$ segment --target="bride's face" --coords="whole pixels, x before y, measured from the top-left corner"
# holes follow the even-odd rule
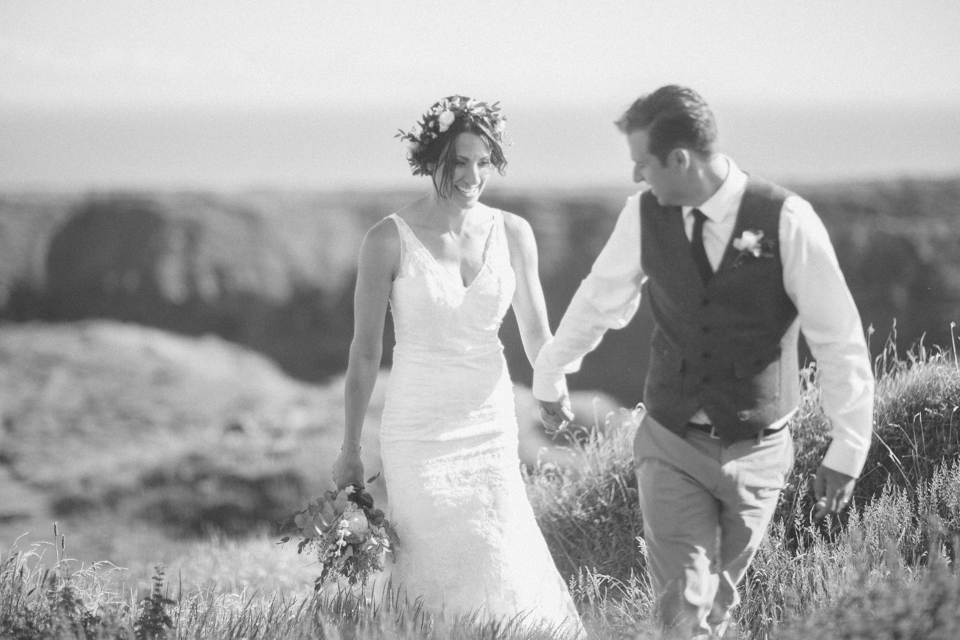
[[[460,133],[454,141],[454,151],[452,161],[454,165],[452,179],[450,187],[443,196],[463,208],[469,208],[476,204],[493,170],[491,151],[485,140],[473,133]]]

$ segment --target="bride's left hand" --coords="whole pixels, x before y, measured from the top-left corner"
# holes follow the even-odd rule
[[[335,462],[333,468],[333,478],[338,490],[342,489],[351,484],[364,485],[364,467],[360,455],[360,450],[352,451],[348,449],[342,451]]]

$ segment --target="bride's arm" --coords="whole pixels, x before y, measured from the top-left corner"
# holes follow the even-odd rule
[[[385,219],[368,231],[361,246],[354,300],[354,330],[345,382],[345,429],[342,450],[333,468],[333,477],[339,489],[353,483],[363,483],[363,467],[360,455],[360,441],[364,419],[376,381],[381,363],[383,334],[386,312],[393,281],[399,268],[400,256],[399,236],[394,221]]]
[[[525,352],[532,367],[541,348],[551,336],[545,301],[538,273],[538,254],[534,235],[529,223],[519,216],[504,212],[504,219],[510,253],[511,264],[515,273],[517,286],[512,302]]]

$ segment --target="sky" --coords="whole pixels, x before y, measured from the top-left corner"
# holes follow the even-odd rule
[[[928,110],[960,114],[960,5],[956,0],[806,0],[754,2],[727,0],[591,0],[386,1],[202,0],[0,0],[0,134],[11,134],[16,143],[0,144],[0,185],[17,183],[17,166],[40,166],[38,147],[50,155],[50,142],[31,143],[45,128],[39,118],[71,115],[211,113],[322,113],[335,129],[362,127],[364,119],[408,127],[434,100],[454,92],[501,103],[509,121],[511,111],[543,128],[560,113],[576,114],[569,123],[587,122],[592,112],[605,128],[637,96],[669,82],[690,85],[738,123],[761,110],[817,112],[827,110]],[[329,135],[316,130],[310,144],[321,144]],[[369,144],[362,134],[355,144]]]

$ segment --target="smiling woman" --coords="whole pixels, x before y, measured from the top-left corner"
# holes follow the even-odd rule
[[[363,422],[381,362],[385,313],[389,304],[394,320],[396,343],[380,434],[382,464],[392,512],[389,516],[400,538],[392,580],[399,593],[429,612],[542,628],[573,637],[583,630],[571,596],[552,559],[527,499],[518,456],[518,427],[513,390],[498,332],[507,309],[513,306],[527,358],[532,363],[550,335],[544,298],[538,278],[536,246],[530,225],[520,217],[484,205],[478,201],[495,168],[502,171],[507,162],[500,147],[504,120],[497,106],[454,95],[435,104],[409,133],[400,131],[414,175],[430,175],[433,188],[420,199],[377,223],[366,235],[360,253],[354,311],[355,323],[345,387],[345,431],[342,452],[333,469],[338,489],[364,481],[359,445]]]
[[[408,160],[414,175],[431,175],[437,193],[447,196],[452,183],[458,179],[454,174],[460,172],[470,159],[459,152],[471,151],[476,159],[482,160],[482,168],[487,176],[491,165],[504,175],[507,162],[501,147],[506,118],[500,114],[498,103],[491,105],[461,96],[451,96],[438,102],[427,111],[409,133],[401,131],[396,137],[401,138],[409,148]],[[468,144],[473,148],[468,150],[463,146]],[[473,134],[464,137],[459,134]]]

